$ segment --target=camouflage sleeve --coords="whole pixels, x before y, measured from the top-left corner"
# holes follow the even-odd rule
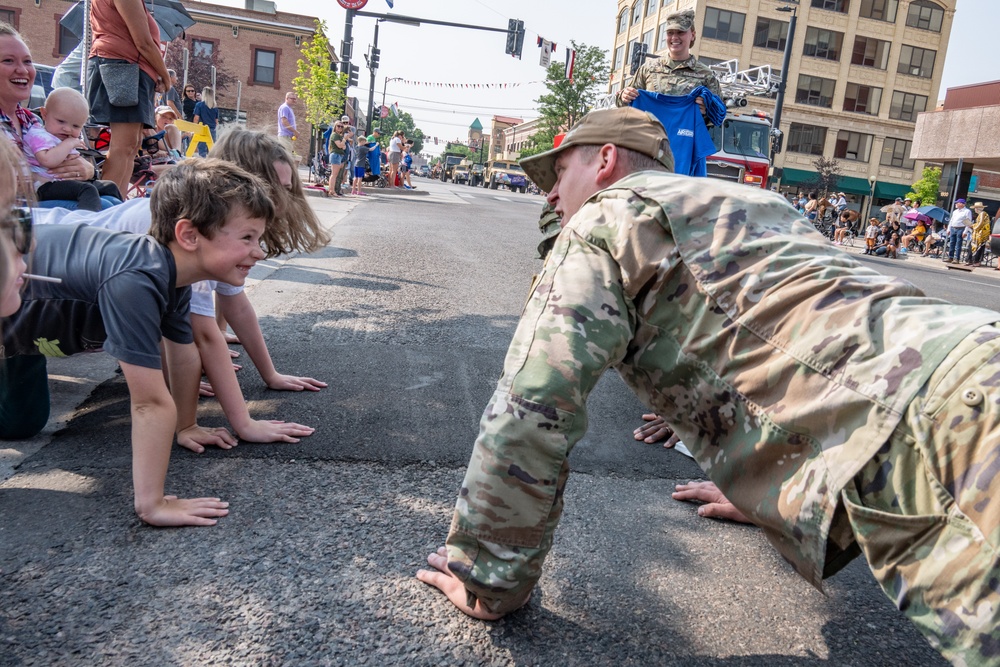
[[[470,606],[477,600],[496,614],[514,610],[526,600],[539,577],[563,508],[563,491],[569,474],[568,454],[586,431],[586,399],[604,370],[623,359],[635,324],[634,306],[623,292],[620,268],[606,249],[574,232],[561,234],[525,307],[504,363],[504,372],[482,418],[479,433],[456,506],[447,543],[449,568],[466,586]]]
[[[617,107],[631,106],[622,100],[621,95],[622,90],[627,87],[631,87],[640,90],[646,90],[648,75],[647,65],[644,63],[636,72],[628,83],[624,84],[622,88],[615,96],[615,103]]]

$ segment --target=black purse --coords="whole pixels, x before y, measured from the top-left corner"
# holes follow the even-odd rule
[[[139,65],[135,63],[119,62],[121,63],[104,63],[99,65],[100,74],[111,105],[117,107],[133,107],[138,105],[139,77]]]

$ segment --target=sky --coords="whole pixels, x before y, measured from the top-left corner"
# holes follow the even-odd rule
[[[369,0],[363,11],[506,29],[510,17],[524,21],[526,31],[521,61],[504,54],[505,34],[424,24],[418,27],[381,21],[379,29],[380,66],[376,76],[375,103],[381,103],[384,85],[386,105],[394,103],[414,117],[415,124],[429,137],[438,137],[439,145],[425,141],[424,153],[441,153],[447,140],[466,139],[469,127],[477,117],[488,131],[490,118],[495,114],[527,119],[538,117],[535,100],[544,93],[544,68],[539,65],[538,36],[558,44],[553,58],[561,62],[570,40],[611,51],[614,37],[617,2],[610,0],[396,0],[391,10],[385,0]],[[948,87],[1000,79],[998,60],[989,55],[988,35],[1000,22],[1000,3],[996,0],[958,0],[943,76],[940,98]],[[343,35],[345,11],[333,0],[277,0],[278,11],[315,15],[326,22],[328,36],[338,53]],[[375,19],[356,17],[354,23],[354,63],[361,68],[361,87],[348,91],[367,107],[369,76],[362,55],[373,41]],[[466,88],[463,84],[508,84],[505,88]],[[220,5],[243,6],[242,0],[213,0]],[[453,88],[419,84],[456,84]],[[398,76],[403,81],[384,81]]]

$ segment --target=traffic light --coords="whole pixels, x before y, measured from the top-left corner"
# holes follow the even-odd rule
[[[509,19],[505,53],[517,58],[521,59],[524,36],[525,35],[524,22],[516,19]]]
[[[373,47],[371,50],[369,61],[369,68],[374,71],[378,69],[380,58],[380,49]]]
[[[350,60],[352,56],[352,51],[353,41],[341,41],[341,59],[345,61]]]
[[[633,44],[630,67],[630,75],[634,75],[636,73],[643,63],[649,47],[644,43],[638,43]]]
[[[359,67],[350,63],[349,68],[349,74],[348,87],[357,86],[359,85]]]
[[[506,38],[506,43],[505,54],[513,55],[515,49],[517,34],[517,19],[509,19],[508,24],[508,30]]]

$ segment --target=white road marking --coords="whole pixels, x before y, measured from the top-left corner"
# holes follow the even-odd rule
[[[990,287],[996,287],[996,283],[989,283],[970,280],[963,279],[959,278],[950,278],[955,281],[962,282],[979,285]]]
[[[494,196],[493,198],[499,201],[512,201],[508,198],[499,196]]]

